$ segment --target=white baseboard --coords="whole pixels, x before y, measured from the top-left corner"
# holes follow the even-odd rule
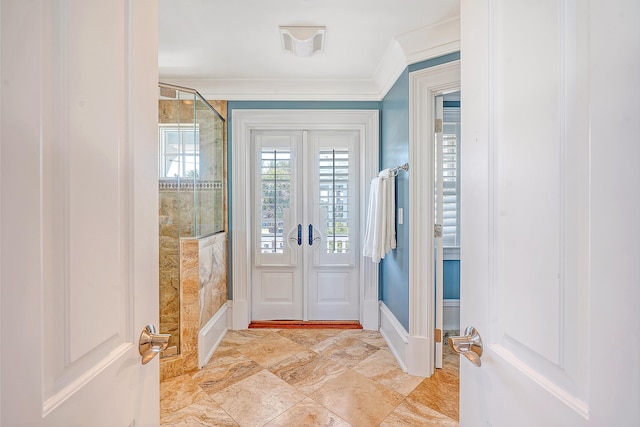
[[[379,330],[403,371],[408,372],[407,365],[406,354],[408,343],[408,333],[398,320],[383,302],[380,302],[380,328]]]
[[[411,336],[384,303],[380,302],[380,332],[396,359],[401,368],[410,375],[429,377],[433,374],[433,358],[432,356],[433,348],[429,337]]]
[[[229,303],[231,304],[232,310],[231,314],[232,322],[230,325],[230,329],[237,330],[247,329],[249,325],[250,321],[250,316],[249,305],[246,300],[237,300],[230,300]]]
[[[362,323],[363,329],[368,330],[378,330],[380,321],[379,318],[379,301],[375,300],[371,301],[365,300],[363,303],[363,310]]]
[[[225,303],[198,333],[198,367],[199,369],[206,365],[224,337],[228,328],[228,319],[227,306]]]
[[[460,330],[460,299],[444,299],[443,302],[443,330]]]
[[[434,369],[434,348],[430,337],[413,336],[409,336],[409,340],[407,348],[407,373],[411,375],[426,377],[433,375]]]

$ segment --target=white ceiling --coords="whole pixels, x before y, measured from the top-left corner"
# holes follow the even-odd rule
[[[321,99],[342,100],[346,99],[379,100],[408,63],[456,50],[459,45],[459,0],[160,0],[159,23],[159,65],[160,81],[192,87],[209,99]],[[282,51],[278,27],[298,25],[326,26],[325,52],[306,58],[297,57]]]

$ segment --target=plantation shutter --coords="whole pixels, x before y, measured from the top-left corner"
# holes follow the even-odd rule
[[[443,190],[443,246],[459,246],[459,233],[458,229],[459,219],[459,176],[458,172],[459,160],[459,147],[458,143],[459,127],[459,123],[451,122],[443,124],[443,163],[442,168]]]

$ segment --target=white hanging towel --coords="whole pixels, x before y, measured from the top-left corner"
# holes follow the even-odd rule
[[[373,179],[371,183],[367,221],[365,234],[363,254],[366,257],[371,257],[373,262],[379,263],[391,250],[396,248],[395,223],[395,180],[393,175],[388,168],[379,173],[379,176]]]

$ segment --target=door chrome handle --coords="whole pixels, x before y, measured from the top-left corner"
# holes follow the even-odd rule
[[[465,336],[459,336],[449,337],[448,342],[452,349],[457,353],[463,355],[477,367],[481,367],[481,362],[480,358],[483,352],[483,347],[480,335],[474,327],[468,326],[465,330]]]
[[[298,224],[297,229],[297,237],[289,237],[289,241],[295,241],[300,247],[302,244],[302,225],[300,224]],[[289,236],[290,236],[293,229],[289,232]],[[289,246],[291,249],[290,245]]]
[[[139,341],[139,352],[142,357],[142,365],[146,364],[154,358],[158,354],[167,348],[171,334],[157,334],[155,326],[151,325],[148,325],[142,330]]]
[[[314,228],[312,224],[309,224],[308,231],[308,242],[309,246],[312,246],[316,240],[321,240],[321,238],[320,236],[313,238]]]

